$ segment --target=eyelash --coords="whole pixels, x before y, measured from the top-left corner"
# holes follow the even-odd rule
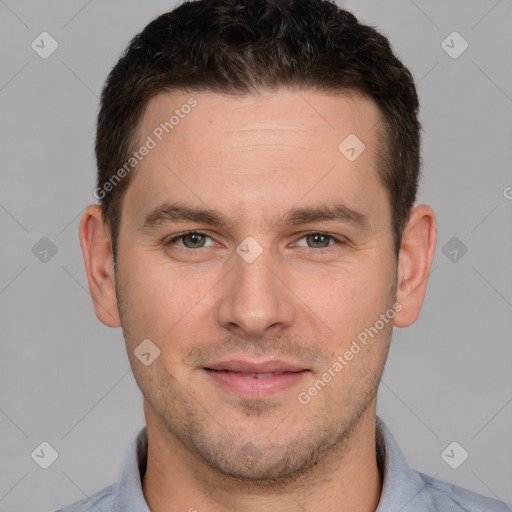
[[[323,248],[319,248],[307,247],[305,248],[317,251],[321,249],[326,250],[331,248],[338,244],[339,245],[344,245],[346,242],[332,235],[327,234],[322,232],[312,231],[311,232],[303,233],[299,239],[300,240],[308,236],[313,235],[319,235],[335,241],[336,243]],[[213,240],[206,232],[193,230],[193,231],[186,232],[172,238],[165,243],[166,246],[173,245],[176,241],[181,239],[189,235],[193,235],[195,234],[210,238]],[[184,246],[178,246],[182,249],[186,250],[195,251],[199,249],[203,249],[205,247],[192,248],[188,248]]]

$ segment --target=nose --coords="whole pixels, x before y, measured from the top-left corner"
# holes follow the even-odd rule
[[[240,336],[247,337],[259,337],[265,335],[274,334],[292,325],[296,314],[293,292],[289,288],[283,268],[279,269],[277,263],[272,261],[272,255],[269,250],[265,250],[256,260],[249,263],[237,254],[234,255],[234,265],[231,271],[227,274],[223,283],[217,313],[218,322],[224,328]]]

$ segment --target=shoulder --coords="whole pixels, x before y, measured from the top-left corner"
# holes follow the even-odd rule
[[[103,512],[110,512],[114,510],[113,501],[117,484],[114,484],[98,492],[91,496],[64,508],[60,509],[55,512],[97,512],[100,510]]]
[[[432,511],[453,512],[512,512],[512,507],[499,500],[486,497],[470,491],[458,486],[442,481],[436,479],[420,472],[414,471],[423,480],[424,486],[424,492],[426,495]]]

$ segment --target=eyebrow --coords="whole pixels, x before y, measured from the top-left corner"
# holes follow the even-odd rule
[[[369,230],[371,226],[365,214],[349,207],[343,203],[339,203],[298,208],[294,208],[283,215],[276,215],[270,219],[266,218],[267,222],[272,228],[284,225],[296,225],[315,222],[334,221],[350,225],[363,230]],[[205,209],[189,206],[179,203],[164,203],[156,208],[145,217],[141,230],[149,230],[163,224],[184,221],[189,221],[231,230],[235,222],[230,221],[225,215],[213,209]]]

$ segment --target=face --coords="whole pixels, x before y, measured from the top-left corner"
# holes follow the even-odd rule
[[[300,93],[283,90],[238,98],[210,93],[192,94],[197,104],[192,108],[182,108],[191,98],[183,92],[163,93],[151,99],[140,126],[138,148],[151,138],[155,144],[138,165],[123,201],[116,276],[116,289],[125,339],[134,374],[145,398],[148,425],[154,424],[210,468],[232,477],[256,481],[292,478],[314,464],[329,447],[342,442],[374,400],[390,343],[397,265],[393,249],[389,198],[377,175],[379,109],[370,99],[357,95],[336,96],[314,91]],[[133,354],[142,341],[150,339],[146,354],[147,366]],[[167,132],[160,127],[178,108],[180,120]]]

